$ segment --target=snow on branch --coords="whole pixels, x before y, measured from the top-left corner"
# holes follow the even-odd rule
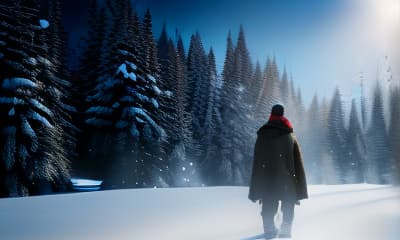
[[[51,110],[45,106],[35,99],[30,99],[29,102],[36,108],[45,113],[49,116],[53,116],[53,114]]]
[[[142,108],[132,107],[130,109],[129,107],[127,114],[132,117],[139,117],[147,121],[153,129],[155,129],[158,135],[162,138],[164,138],[166,134],[165,133],[164,129],[159,126]]]
[[[30,117],[31,118],[34,120],[38,121],[39,122],[43,125],[49,128],[54,128],[54,126],[44,117],[39,114],[40,113],[35,112],[31,112]]]
[[[147,74],[147,77],[151,82],[156,83],[156,79],[154,78],[155,77],[149,74]]]
[[[2,88],[6,90],[14,90],[21,87],[32,88],[36,88],[37,86],[37,84],[30,80],[25,78],[6,78],[8,79],[4,79],[2,84]]]
[[[22,133],[27,136],[31,139],[36,139],[37,137],[37,136],[35,132],[27,120],[27,119],[24,118],[22,121]]]
[[[14,97],[0,97],[0,104],[15,105],[24,105],[26,104],[24,100]]]
[[[128,78],[132,80],[132,81],[136,81],[136,74],[132,72],[128,72],[127,67],[128,66],[124,63],[122,64],[121,64],[116,73],[118,75],[120,73],[122,73],[124,77],[124,78]]]
[[[157,95],[159,95],[163,92],[155,85],[152,85],[153,89]]]
[[[111,115],[113,113],[113,109],[108,107],[98,106],[94,106],[96,107],[90,107],[87,111],[86,109],[86,113],[93,113],[101,115]]]

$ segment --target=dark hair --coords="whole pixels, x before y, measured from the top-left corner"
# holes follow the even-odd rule
[[[271,112],[272,115],[281,116],[285,115],[284,114],[284,107],[282,105],[278,104],[277,104],[273,106]]]

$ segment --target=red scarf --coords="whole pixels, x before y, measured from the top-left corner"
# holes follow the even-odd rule
[[[289,120],[283,116],[273,115],[271,114],[269,118],[269,121],[279,121],[281,122],[288,127],[288,128],[293,129],[293,127]]]

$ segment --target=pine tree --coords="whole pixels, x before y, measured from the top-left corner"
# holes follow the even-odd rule
[[[182,63],[186,63],[187,59],[186,61],[186,56],[184,47],[183,42],[181,35],[178,35],[177,48],[177,52],[180,58],[180,60]]]
[[[264,69],[263,78],[263,84],[255,103],[255,120],[257,124],[257,125],[261,125],[267,121],[268,113],[270,109],[270,100],[272,93],[272,88],[273,88],[271,80],[272,72],[271,60],[268,58],[266,62],[266,65]]]
[[[157,43],[157,47],[158,59],[160,70],[160,86],[166,94],[160,95],[160,116],[158,118],[167,135],[167,142],[163,144],[163,150],[168,156],[169,152],[178,141],[176,132],[179,131],[175,123],[177,118],[177,113],[176,109],[177,105],[176,90],[177,66],[177,55],[174,44],[167,34],[165,24],[164,26],[159,39]]]
[[[367,174],[367,181],[371,183],[389,183],[391,180],[391,161],[389,149],[389,144],[388,137],[384,115],[382,92],[379,82],[377,82],[374,90],[373,97],[373,101],[371,111],[371,120],[369,128],[367,132]]]
[[[332,156],[333,161],[336,166],[336,172],[338,177],[337,181],[340,183],[345,183],[345,174],[347,171],[346,166],[346,162],[347,158],[345,141],[346,131],[344,124],[344,115],[341,97],[340,92],[338,88],[336,88],[330,105],[328,123],[328,131],[329,151]]]
[[[236,46],[234,54],[235,56],[235,69],[234,69],[237,80],[240,82],[239,88],[243,88],[243,92],[245,90],[247,95],[252,83],[251,80],[252,80],[251,75],[252,77],[252,65],[249,52],[247,48],[244,30],[243,26],[241,24],[239,32]]]
[[[354,183],[361,183],[365,182],[364,174],[365,172],[365,153],[366,147],[363,134],[361,125],[358,118],[358,114],[355,101],[353,98],[352,102],[349,121],[348,129],[346,138],[347,154],[348,154],[346,162],[347,176],[347,182]]]
[[[87,44],[81,56],[79,73],[80,79],[80,91],[85,96],[90,93],[94,86],[95,81],[102,72],[105,65],[103,62],[104,58],[105,51],[103,49],[105,45],[106,24],[107,20],[105,8],[98,9],[97,0],[91,0],[88,11],[88,32],[86,42]]]
[[[396,86],[391,90],[390,101],[390,118],[389,131],[389,135],[391,154],[393,161],[393,166],[394,164],[393,170],[394,180],[396,184],[400,184],[400,124],[398,120],[400,117],[400,108],[398,104],[400,103],[400,87]]]
[[[243,185],[248,180],[249,176],[251,161],[251,152],[248,146],[251,142],[250,132],[252,128],[249,124],[250,120],[249,108],[245,101],[247,91],[244,85],[243,73],[246,65],[240,65],[247,61],[242,61],[243,57],[241,55],[238,46],[234,52],[230,34],[228,34],[227,43],[227,48],[223,73],[223,82],[221,94],[221,104],[220,111],[222,118],[223,127],[221,137],[224,141],[221,147],[221,153],[222,155],[218,170],[222,181],[220,183],[226,184]],[[246,77],[252,77],[251,74]]]
[[[76,150],[77,144],[76,134],[79,130],[73,123],[73,118],[77,115],[76,102],[72,100],[72,96],[76,96],[76,90],[71,80],[71,76],[67,68],[67,35],[62,24],[62,12],[60,0],[54,0],[49,3],[48,13],[49,25],[48,30],[44,32],[44,36],[47,50],[44,57],[52,63],[52,67],[42,72],[41,77],[45,82],[46,77],[48,82],[44,84],[54,86],[54,89],[49,87],[44,90],[42,96],[49,96],[48,105],[58,120],[59,124],[62,129],[62,135],[59,140],[63,145],[64,149],[68,149],[66,156],[71,162],[77,158]],[[57,99],[52,102],[51,99]]]
[[[173,151],[169,157],[170,163],[171,175],[173,186],[198,186],[200,181],[197,170],[198,147],[193,138],[191,127],[192,122],[191,113],[187,111],[188,102],[187,83],[186,84],[187,78],[185,64],[185,57],[179,54],[184,54],[183,46],[181,37],[179,37],[178,44],[178,48],[176,54],[176,90],[174,98],[177,100],[176,105],[177,117],[175,121],[177,125],[176,143],[173,147]]]
[[[361,117],[362,129],[365,133],[367,126],[367,114],[366,105],[366,101],[364,93],[364,80],[362,75],[361,74],[360,79],[361,77],[360,82],[361,94],[360,99]]]
[[[55,76],[57,65],[51,62],[48,58],[47,40],[45,31],[48,26],[48,20],[39,20],[39,6],[37,1],[16,2],[12,1],[3,1],[0,12],[0,68],[8,71],[0,71],[0,131],[2,136],[0,142],[1,153],[0,176],[0,196],[22,196],[34,193],[41,193],[49,191],[49,184],[65,182],[68,177],[69,166],[68,161],[65,157],[64,147],[62,139],[63,130],[59,122],[59,112],[55,112],[55,107],[60,105],[60,92],[57,88],[57,80]]]
[[[159,70],[158,71],[157,53],[157,49],[156,44],[154,40],[152,29],[152,17],[149,9],[148,9],[145,14],[143,21],[143,30],[142,28],[143,34],[143,38],[142,36],[143,42],[143,46],[142,44],[144,55],[144,60],[145,68],[149,70],[149,73],[155,76],[158,74]]]
[[[281,87],[280,79],[280,75],[278,65],[277,65],[275,56],[274,56],[271,64],[271,68],[269,74],[268,76],[267,74],[267,78],[270,78],[266,81],[269,81],[271,85],[271,95],[269,100],[269,104],[272,109],[272,106],[278,103],[282,103],[281,94],[280,96],[281,91],[280,87]]]
[[[371,120],[369,128],[366,135],[368,140],[367,143],[367,181],[371,183],[389,183],[391,180],[391,167],[388,136],[384,116],[382,93],[381,87],[378,81],[374,90],[374,92],[371,113]]]
[[[156,120],[159,106],[158,99],[161,91],[158,87],[157,78],[150,73],[154,70],[148,67],[149,63],[139,57],[135,40],[132,36],[134,28],[129,28],[130,18],[134,16],[128,0],[123,0],[106,2],[111,15],[112,27],[107,41],[112,44],[110,51],[107,55],[108,71],[97,78],[93,94],[89,95],[86,100],[90,106],[86,111],[86,124],[97,130],[97,134],[93,135],[95,149],[90,148],[88,152],[94,152],[91,156],[105,162],[103,176],[107,187],[117,186],[122,187],[137,187],[164,186],[163,171],[166,162],[159,155],[159,140],[165,137],[165,133]],[[151,46],[152,42],[146,42]]]
[[[319,130],[320,136],[321,134],[320,149],[322,154],[320,163],[321,181],[322,184],[332,184],[337,183],[336,168],[332,153],[330,147],[330,140],[328,136],[329,128],[328,128],[330,120],[330,107],[326,98],[323,98],[320,105],[320,114],[321,118],[322,126]]]
[[[321,133],[321,129],[323,129],[323,125],[320,107],[318,98],[315,94],[311,103],[307,113],[307,118],[302,120],[305,122],[306,126],[304,133],[302,145],[304,163],[308,178],[308,182],[312,184],[317,184],[322,182],[322,178],[321,167],[322,167],[321,160],[323,153],[321,143],[324,137]]]
[[[203,46],[199,33],[197,33],[191,37],[190,46],[188,55],[187,66],[187,71],[189,95],[189,110],[192,115],[192,126],[194,138],[199,141],[202,146],[202,149],[204,149],[204,132],[203,125],[204,125],[207,112],[207,107],[208,101],[210,94],[210,81],[208,67],[208,59]]]
[[[263,85],[263,78],[261,68],[259,61],[257,61],[253,76],[251,89],[252,87],[250,98],[250,103],[253,111],[253,115],[254,115],[256,104],[258,98],[261,93]]]
[[[284,68],[281,79],[280,84],[280,95],[282,103],[286,106],[289,104],[290,93],[289,90],[289,82],[287,74],[286,67],[284,67]]]
[[[220,88],[218,84],[218,79],[215,60],[215,56],[213,51],[211,47],[208,57],[208,61],[210,81],[210,97],[208,101],[208,106],[205,124],[204,127],[206,131],[205,137],[206,149],[204,156],[205,162],[205,166],[203,170],[203,178],[207,178],[208,185],[213,185],[217,182],[218,174],[217,170],[218,168],[218,159],[222,158],[219,151],[222,144],[222,141],[220,137],[222,128],[222,122],[221,115],[219,111],[220,107]]]

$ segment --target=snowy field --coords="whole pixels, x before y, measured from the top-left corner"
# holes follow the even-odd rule
[[[123,239],[129,240],[234,240],[247,239],[263,232],[260,214],[260,206],[247,200],[247,187],[210,187],[208,188],[189,188],[121,190],[8,199],[0,199],[0,238],[6,240],[64,240],[102,240]],[[400,240],[400,200],[399,189],[388,186],[368,185],[309,186],[310,199],[303,201],[296,211],[293,233],[293,240]]]

